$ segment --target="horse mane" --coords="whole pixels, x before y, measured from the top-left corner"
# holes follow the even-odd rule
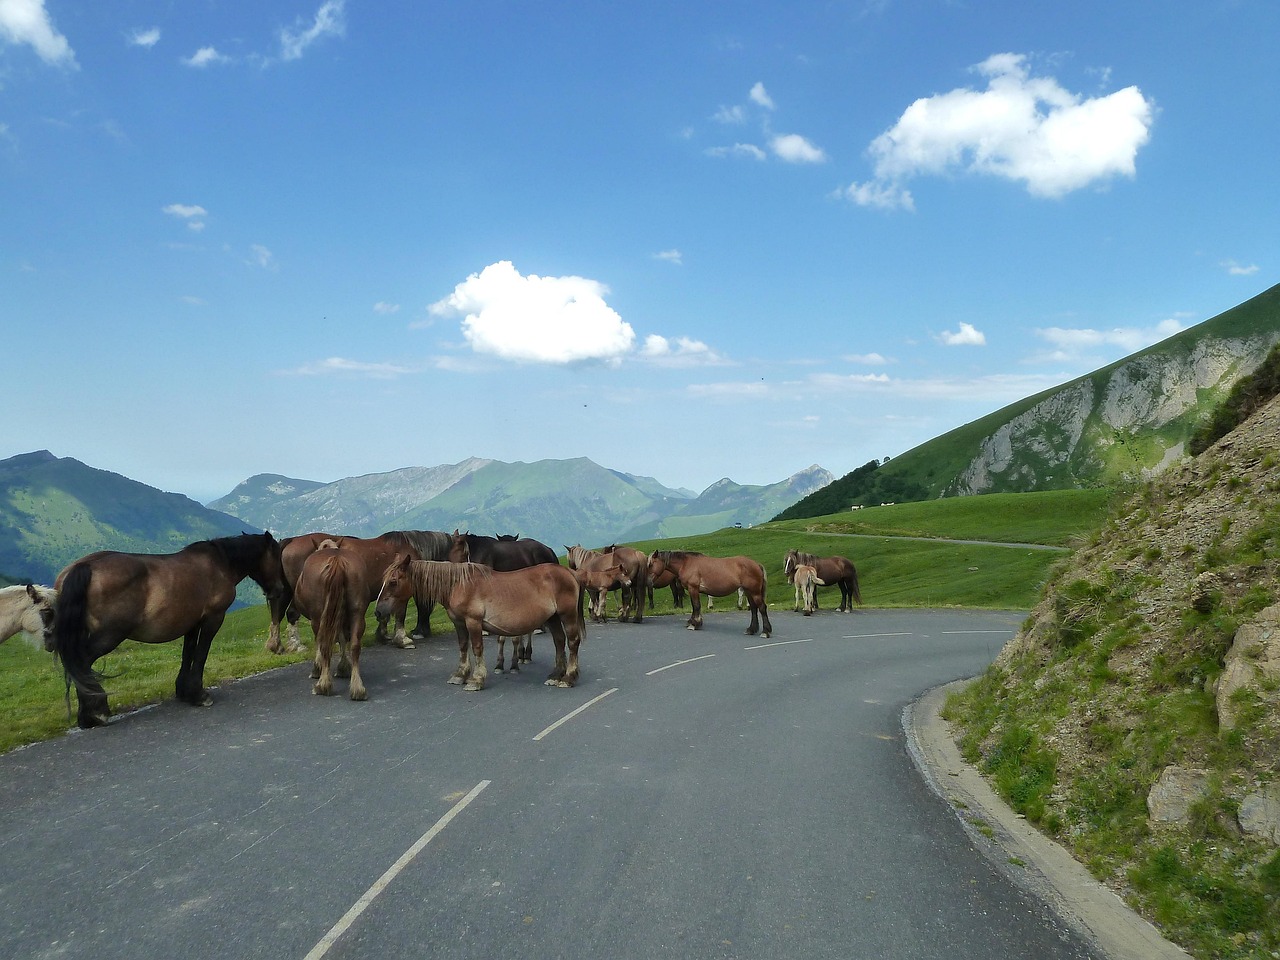
[[[443,560],[447,558],[452,542],[452,535],[441,531],[421,530],[404,530],[394,532],[424,560]]]
[[[671,559],[679,560],[694,557],[705,556],[700,552],[696,551],[678,550],[659,550],[650,555],[662,558],[665,561]]]
[[[269,537],[269,534],[254,534],[244,533],[239,535],[209,539],[192,543],[183,549],[195,552],[212,553],[221,557],[234,570],[248,569],[257,562],[263,551],[263,537]]]
[[[442,602],[456,585],[469,583],[477,579],[488,579],[492,573],[491,568],[481,564],[426,560],[412,562],[409,567],[410,574],[414,587],[414,596],[435,602]]]
[[[817,562],[822,559],[819,555],[797,551],[794,550],[798,565],[816,566]]]

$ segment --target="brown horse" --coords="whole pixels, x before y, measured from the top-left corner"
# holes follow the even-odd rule
[[[68,691],[74,683],[79,699],[78,723],[83,729],[108,723],[110,714],[107,697],[93,663],[127,639],[149,643],[161,643],[184,637],[182,661],[175,685],[176,698],[196,706],[210,706],[214,700],[202,682],[211,642],[235,597],[236,585],[247,576],[260,585],[269,602],[287,589],[281,565],[279,544],[269,533],[220,538],[194,543],[173,554],[155,555],[99,551],[75,561],[58,575],[55,586],[59,593],[52,632],[53,649],[63,665]]]
[[[741,588],[747,601],[751,615],[751,621],[746,633],[753,636],[759,629],[761,637],[768,638],[772,632],[766,601],[767,578],[763,566],[750,557],[740,556],[722,558],[684,551],[656,551],[650,558],[647,576],[654,583],[668,569],[677,577],[688,593],[692,612],[687,624],[688,629],[697,630],[702,628],[701,595],[728,596]]]
[[[644,589],[643,585],[649,557],[641,551],[628,547],[613,545],[601,551],[591,550],[578,545],[565,547],[568,566],[572,570],[587,573],[616,569],[618,573],[611,584],[602,586],[596,581],[588,587],[592,617],[595,622],[607,621],[606,606],[607,593],[616,589],[622,591],[618,622],[624,622],[632,618],[638,623],[643,621]]]
[[[282,541],[282,564],[290,592],[271,606],[271,622],[265,649],[274,653],[299,651],[302,647],[297,630],[298,610],[290,608],[291,592],[307,558],[326,538],[337,541],[364,564],[364,579],[372,592],[365,605],[376,599],[376,587],[384,570],[399,554],[409,553],[413,559],[445,559],[451,542],[449,535],[438,531],[403,530],[388,532],[373,538],[346,537],[320,532],[305,534]],[[413,649],[414,644],[405,630],[405,613],[401,612],[392,635],[388,637],[386,620],[379,620],[375,640],[388,642],[400,648]],[[430,635],[430,606],[418,603],[418,620],[411,636],[426,637]],[[288,638],[282,648],[279,624],[288,617]]]
[[[335,643],[340,649],[340,662],[334,673],[340,677],[350,677],[349,696],[354,701],[366,701],[367,692],[360,675],[359,665],[369,592],[364,561],[351,550],[341,547],[338,541],[326,538],[307,556],[295,583],[292,604],[297,611],[311,621],[316,647],[311,677],[316,681],[312,693],[327,696],[333,693],[331,662]]]
[[[838,586],[842,595],[838,612],[852,612],[853,602],[862,603],[857,572],[852,562],[843,556],[825,557],[789,549],[784,557],[784,569],[788,582],[792,582],[794,569],[801,565],[811,566],[815,569],[819,586]]]
[[[572,688],[579,675],[578,650],[584,635],[582,609],[583,590],[570,571],[559,565],[546,563],[501,573],[481,564],[410,560],[406,555],[386,569],[376,607],[383,616],[403,608],[412,594],[441,604],[456,628],[460,662],[448,681],[471,691],[483,689],[487,674],[483,651],[483,635],[486,630],[497,636],[520,637],[544,625],[552,634],[556,650],[555,667],[545,684]]]
[[[606,602],[608,593],[614,589],[627,590],[631,588],[632,581],[620,564],[610,556],[576,546],[567,547],[568,567],[589,597],[587,607],[594,622],[602,623],[607,621]]]
[[[795,611],[803,611],[804,616],[810,616],[817,609],[816,600],[816,591],[818,580],[815,568],[806,564],[801,564],[792,570],[790,579],[795,588]]]
[[[473,562],[482,564],[503,573],[544,563],[559,564],[553,549],[533,538],[521,538],[518,534],[493,537],[461,532],[455,528],[447,554],[441,558],[457,563]],[[521,663],[532,661],[532,634],[512,638],[511,670],[519,672]],[[506,637],[499,636],[495,672],[504,673]]]

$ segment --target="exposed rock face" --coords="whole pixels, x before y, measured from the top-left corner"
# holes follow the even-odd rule
[[[1220,730],[1227,731],[1235,728],[1242,701],[1241,691],[1251,694],[1272,711],[1280,712],[1280,632],[1280,603],[1264,609],[1256,618],[1240,627],[1226,656],[1224,669],[1216,684],[1216,706]]]
[[[1007,422],[983,441],[979,452],[947,491],[948,495],[970,495],[1002,490],[1031,490],[1073,485],[1075,477],[1091,478],[1107,471],[1149,477],[1161,472],[1182,458],[1185,437],[1161,434],[1161,428],[1183,419],[1205,401],[1205,391],[1218,395],[1244,374],[1257,368],[1278,338],[1272,334],[1245,339],[1207,338],[1197,342],[1187,354],[1147,353],[1137,355],[1111,369],[1069,384]],[[1140,445],[1129,442],[1141,436]]]
[[[1280,784],[1272,783],[1264,789],[1246,796],[1241,803],[1238,818],[1241,829],[1246,833],[1269,840],[1273,844],[1280,845]]]
[[[1208,795],[1209,785],[1209,773],[1202,769],[1170,766],[1165,768],[1160,777],[1149,793],[1146,801],[1150,820],[1163,823],[1180,823],[1188,821],[1192,805]]]

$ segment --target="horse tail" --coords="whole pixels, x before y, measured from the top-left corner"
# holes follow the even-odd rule
[[[88,654],[88,594],[92,573],[92,567],[86,563],[75,563],[63,579],[56,606],[52,634],[52,649],[63,666],[68,696],[73,682],[78,693],[100,693],[103,675],[93,669],[93,661]]]
[[[316,625],[316,640],[317,650],[332,651],[334,643],[340,635],[345,607],[347,578],[346,566],[332,560],[322,569],[320,578],[324,597],[321,612]]]
[[[856,568],[851,562],[850,567],[850,581],[853,598],[862,606],[863,601],[861,596],[858,577]]]

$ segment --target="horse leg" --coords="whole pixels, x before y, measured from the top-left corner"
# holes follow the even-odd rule
[[[471,670],[463,690],[470,691],[478,691],[483,689],[487,676],[487,667],[485,663],[483,652],[483,631],[477,623],[470,633]]]
[[[520,664],[522,660],[526,645],[531,648],[531,642],[532,634],[524,636],[511,637],[511,661],[510,670],[513,672],[520,672]]]
[[[407,603],[405,608],[395,616],[395,628],[394,633],[389,642],[394,646],[403,649],[416,649],[416,646],[406,633],[405,626],[405,622],[407,614]]]
[[[107,725],[111,716],[107,695],[96,674],[91,673],[94,663],[119,645],[126,638],[91,635],[86,640],[85,662],[91,674],[76,683],[78,706],[77,723],[80,728],[85,729]],[[71,691],[68,687],[68,698]]]
[[[524,637],[521,645],[520,658],[520,662],[528,663],[532,661],[532,633]]]
[[[772,633],[772,628],[768,614],[767,605],[767,597],[764,589],[762,588],[759,593],[758,604],[759,613],[762,620],[762,629],[759,637],[766,639],[770,637]],[[754,623],[755,615],[754,610],[752,615]]]
[[[686,626],[690,630],[700,630],[703,624],[701,601],[701,594],[697,587],[689,587],[688,594],[690,600],[691,614]],[[710,609],[710,602],[707,608]]]
[[[562,686],[568,671],[568,665],[566,657],[566,635],[562,619],[558,615],[546,624],[551,628],[555,650],[555,665],[544,684],[550,686]]]
[[[448,684],[462,684],[466,682],[469,672],[468,654],[469,638],[465,623],[458,620],[455,624],[459,654],[459,662],[454,672],[448,679]]]
[[[316,639],[315,668],[312,674],[316,681],[313,686],[313,695],[330,696],[333,690],[333,678],[331,670],[331,662],[333,651],[334,637],[327,630],[322,633],[316,633]]]
[[[175,684],[177,697],[195,706],[211,706],[214,701],[212,694],[203,685],[204,670],[212,641],[223,622],[224,614],[216,614],[200,622],[195,629],[184,638],[183,664]]]
[[[747,606],[746,591],[740,586],[737,591],[737,610],[744,610]]]
[[[350,671],[349,698],[354,701],[365,701],[367,697],[367,691],[363,683],[359,669],[359,664],[365,620],[363,609],[349,612],[350,626],[348,636],[347,645],[350,649]]]
[[[496,660],[494,672],[498,674],[505,673],[504,665],[505,659],[505,650],[507,637],[503,636],[497,636],[498,651],[498,655]],[[519,641],[513,641],[513,662],[515,659],[515,643]]]
[[[435,604],[433,600],[422,604],[415,596],[414,602],[417,613],[417,622],[409,635],[412,640],[423,640],[431,637],[430,617]]]

